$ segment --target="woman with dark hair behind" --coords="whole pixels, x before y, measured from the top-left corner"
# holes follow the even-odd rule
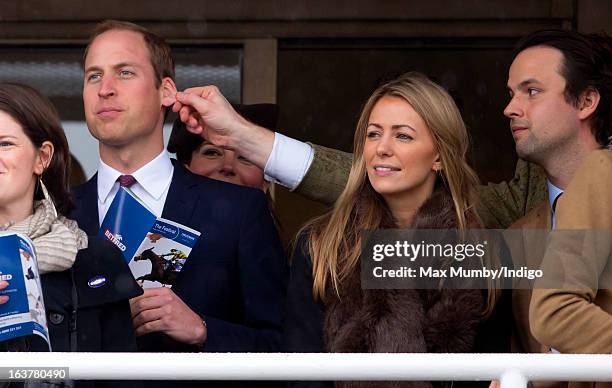
[[[120,251],[108,242],[88,237],[75,222],[64,217],[73,207],[69,186],[70,156],[67,142],[57,112],[48,100],[31,87],[12,83],[0,83],[0,230],[25,234],[33,243],[37,257],[52,351],[136,351],[128,300],[143,292],[134,280]],[[48,351],[38,343],[27,341],[0,342],[2,350],[31,351]],[[79,386],[99,386],[94,382],[77,382]],[[0,301],[0,312],[7,301],[9,297],[3,296]],[[91,279],[104,279],[96,284],[97,288],[92,286]],[[0,282],[0,290],[7,287],[7,282]]]

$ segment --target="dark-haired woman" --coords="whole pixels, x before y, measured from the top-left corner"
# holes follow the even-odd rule
[[[128,299],[143,293],[133,279],[121,253],[110,243],[88,237],[75,222],[64,217],[73,207],[69,187],[70,160],[67,142],[56,111],[47,99],[28,86],[9,83],[0,83],[0,229],[27,235],[33,242],[37,256],[52,351],[136,351]],[[33,343],[25,343],[22,349],[6,349],[7,344],[0,344],[6,350],[45,351]],[[6,297],[0,303],[6,303]],[[93,385],[93,381],[84,384]]]

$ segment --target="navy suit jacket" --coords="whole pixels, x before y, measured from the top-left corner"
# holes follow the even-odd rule
[[[172,289],[192,310],[205,318],[208,330],[207,339],[201,351],[214,352],[276,352],[281,350],[282,324],[287,276],[286,260],[264,194],[261,190],[243,187],[192,174],[173,159],[174,172],[162,215],[163,217],[195,229],[202,233]],[[89,235],[97,235],[99,228],[97,198],[97,174],[86,183],[74,189],[76,208],[71,215]],[[182,352],[196,350],[195,347],[180,343],[161,333],[153,333],[139,338],[139,350],[146,351]]]

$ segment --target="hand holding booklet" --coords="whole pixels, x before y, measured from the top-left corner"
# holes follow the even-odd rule
[[[192,249],[200,236],[200,232],[170,220],[157,217],[143,202],[128,189],[120,187],[100,227],[99,235],[109,240],[121,250],[136,280],[145,288],[164,286],[172,286],[176,280]]]
[[[33,245],[29,238],[22,234],[7,232],[0,232],[0,280],[4,280],[9,283],[8,287],[0,291],[0,295],[6,295],[10,297],[7,303],[0,305],[0,342],[8,341],[15,338],[35,335],[44,340],[45,346],[50,348],[47,323],[41,284],[38,270],[37,259]]]

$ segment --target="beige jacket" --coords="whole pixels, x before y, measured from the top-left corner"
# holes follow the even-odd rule
[[[551,226],[551,209],[548,200],[542,202],[532,210],[524,217],[511,226],[510,229],[524,229],[523,240],[524,245],[514,249],[522,249],[523,252],[513,253],[513,257],[520,257],[531,258],[531,262],[528,263],[530,268],[538,268],[541,263],[541,259],[544,254],[543,244],[538,241],[530,241],[531,238],[540,238],[542,234],[538,233],[530,234],[528,230],[550,230]],[[512,351],[522,353],[536,353],[547,352],[550,350],[542,345],[536,339],[531,333],[529,321],[529,313],[530,301],[532,293],[530,289],[515,289],[512,293],[512,304],[514,321]],[[542,250],[534,253],[534,249],[541,249]]]
[[[537,289],[533,291],[529,312],[531,331],[537,340],[564,353],[612,353],[612,289],[598,289],[597,284],[611,285],[612,279],[612,150],[599,150],[591,153],[577,170],[572,180],[559,200],[556,209],[556,229],[560,231],[565,230],[596,230],[595,234],[576,240],[563,235],[553,236],[543,259],[543,270],[550,268],[563,268],[567,285],[562,289]],[[612,383],[570,383],[571,387],[612,387]]]

